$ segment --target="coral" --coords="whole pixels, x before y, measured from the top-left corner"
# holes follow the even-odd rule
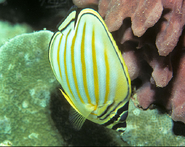
[[[142,106],[143,109],[147,109],[149,105],[155,101],[155,99],[153,98],[155,94],[155,90],[152,89],[151,86],[150,82],[145,82],[142,86],[141,88],[140,88],[136,91],[137,95],[136,94],[133,96],[133,100],[137,106]]]
[[[3,141],[1,144],[0,142],[0,146],[12,146],[12,143],[8,140]]]
[[[136,106],[146,109],[152,104],[158,104],[163,107],[165,107],[167,112],[171,115],[172,119],[176,121],[181,121],[185,123],[185,111],[184,106],[185,100],[183,91],[185,91],[183,79],[185,76],[183,73],[184,63],[183,57],[179,56],[184,52],[183,50],[185,43],[183,28],[185,23],[185,1],[181,0],[170,0],[172,1],[158,0],[153,1],[145,0],[130,1],[118,0],[112,0],[108,1],[104,0],[89,0],[85,1],[81,0],[73,0],[74,4],[81,8],[92,6],[96,5],[100,14],[104,19],[110,32],[112,32],[114,38],[118,44],[119,48],[122,52],[123,57],[127,66],[132,81],[133,93],[132,98]],[[177,57],[180,60],[176,60]]]
[[[77,6],[81,8],[82,8],[92,5],[97,5],[99,0],[79,0],[81,1],[77,0],[73,0],[73,3]]]
[[[22,146],[26,145],[30,146],[35,145],[66,145],[65,141],[62,138],[55,127],[53,122],[50,116],[49,101],[51,93],[58,86],[58,82],[56,81],[49,64],[48,59],[48,47],[50,39],[53,33],[49,31],[41,31],[33,33],[19,35],[5,43],[0,49],[0,101],[1,105],[0,122],[0,143],[5,144],[3,140],[9,140],[13,145]]]
[[[156,45],[158,49],[160,55],[166,56],[167,55],[173,50],[177,43],[182,32],[184,24],[185,24],[185,1],[181,0],[177,1],[178,0],[168,1],[162,0],[163,7],[167,9],[170,9],[170,12],[164,15],[164,19],[167,19],[161,23],[161,29],[156,38]]]
[[[125,62],[128,63],[127,66],[131,80],[133,80],[139,76],[140,70],[141,65],[140,62],[136,62],[138,61],[137,55],[137,51],[136,53],[135,50],[134,46],[127,43],[125,43],[123,49],[124,47],[124,51],[122,55],[124,59]]]
[[[5,116],[4,117],[0,117],[0,134],[4,133],[7,134],[11,134],[11,126],[10,119]]]
[[[89,6],[94,4],[98,5],[98,10],[101,16],[104,18],[110,32],[115,31],[119,29],[123,23],[123,20],[128,17],[130,17],[132,22],[131,28],[135,36],[141,37],[146,31],[149,28],[155,25],[155,24],[161,17],[162,13],[164,9],[170,9],[171,11],[163,16],[164,20],[166,21],[162,21],[156,40],[156,44],[160,55],[166,56],[167,55],[173,50],[176,45],[178,41],[179,36],[181,35],[184,24],[185,24],[184,19],[184,4],[185,2],[181,0],[179,1],[173,1],[157,0],[153,1],[145,0],[134,1],[114,0],[109,1],[103,0],[86,0],[88,1],[80,0],[73,0],[74,4],[81,8]]]
[[[0,34],[0,46],[1,46],[7,41],[11,38],[12,38],[20,34],[32,32],[33,31],[30,26],[29,26],[26,24],[18,24],[12,25],[8,22],[2,21],[0,21],[0,31],[1,29]]]
[[[170,98],[172,104],[171,108],[172,106],[172,116],[173,120],[177,121],[181,121],[185,122],[185,87],[184,89],[185,85],[185,78],[184,80],[185,74],[185,52],[183,52],[180,58],[180,62],[179,62],[180,64],[178,68],[176,77],[173,84],[174,85],[172,89],[172,94]]]
[[[185,137],[176,135],[172,132],[172,128],[177,125],[175,124],[174,124],[170,117],[169,118],[166,114],[162,114],[156,109],[143,111],[140,109],[135,107],[132,101],[129,104],[129,111],[127,121],[127,128],[122,137],[123,140],[128,142],[130,144],[128,145],[137,146],[184,146],[185,144]],[[183,133],[185,131],[185,127],[179,126]],[[174,131],[176,130],[177,131],[179,129],[173,129]]]

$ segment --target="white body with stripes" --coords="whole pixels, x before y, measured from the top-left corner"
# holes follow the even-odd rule
[[[49,54],[49,58],[52,69],[57,79],[62,86],[63,90],[61,90],[65,97],[71,105],[82,117],[79,117],[75,115],[71,117],[72,122],[76,124],[78,130],[81,126],[86,118],[96,123],[105,125],[109,128],[112,128],[120,122],[124,123],[127,116],[128,102],[131,91],[130,80],[127,69],[120,52],[112,36],[109,32],[102,18],[95,10],[87,8],[80,11],[77,17],[76,14],[76,10],[72,11],[61,24],[58,28],[59,31],[54,34],[50,43]],[[119,129],[119,126],[114,128]],[[118,112],[119,108],[121,112]]]

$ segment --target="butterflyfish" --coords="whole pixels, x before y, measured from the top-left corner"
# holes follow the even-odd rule
[[[86,8],[78,12],[77,9],[73,9],[66,17],[59,26],[57,32],[55,32],[50,42],[49,49],[49,58],[50,64],[56,78],[62,87],[61,92],[74,110],[70,111],[69,119],[75,129],[79,130],[82,126],[85,120],[87,119],[93,122],[124,133],[126,126],[126,120],[128,113],[128,106],[131,90],[131,84],[130,79],[126,65],[116,44],[104,21],[98,12],[90,8]]]

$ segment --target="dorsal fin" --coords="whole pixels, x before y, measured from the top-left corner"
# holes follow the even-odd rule
[[[64,30],[68,27],[74,28],[75,22],[76,12],[76,8],[75,8],[71,9],[71,10],[68,14],[67,16],[66,14],[66,17],[62,19],[62,20],[59,24],[58,26],[57,24],[58,30],[62,32]]]
[[[82,8],[78,8],[77,10],[76,8],[76,15],[75,20],[75,24],[76,26],[76,24],[78,17],[79,13],[83,10]],[[75,27],[75,26],[74,26],[74,27]]]

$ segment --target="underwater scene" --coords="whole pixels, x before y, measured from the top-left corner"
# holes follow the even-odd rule
[[[185,34],[184,30],[185,20],[185,1],[180,0],[68,0],[0,0],[0,146],[185,146]]]

